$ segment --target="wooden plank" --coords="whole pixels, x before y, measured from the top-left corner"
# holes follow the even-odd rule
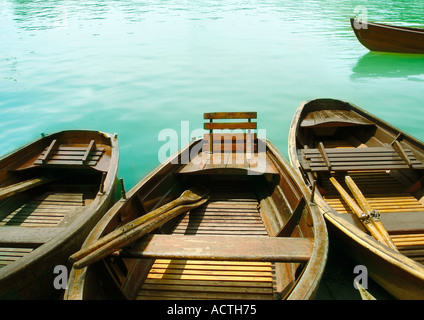
[[[204,119],[253,119],[257,118],[257,112],[216,112],[212,113],[204,113]]]
[[[0,200],[4,199],[8,197],[16,194],[30,189],[40,185],[45,184],[54,180],[55,179],[51,177],[47,177],[43,176],[45,177],[39,177],[23,181],[6,187],[0,188]]]
[[[33,163],[36,165],[74,165],[78,166],[82,164],[91,166],[95,166],[100,159],[105,149],[102,147],[97,147],[93,139],[87,146],[78,146],[60,145],[58,146],[54,145],[54,151],[52,145],[41,153],[40,157]]]
[[[255,133],[251,133],[249,139],[249,134],[245,133],[213,133],[212,138],[214,143],[216,142],[220,142],[224,141],[225,142],[245,142],[251,140],[257,140],[257,134]],[[208,143],[211,139],[211,135],[209,134],[204,134],[204,142]]]
[[[318,148],[319,151],[324,162],[326,166],[329,170],[331,169],[331,165],[330,161],[328,157],[325,149],[322,142],[320,142]]]
[[[383,222],[389,232],[393,233],[394,232],[416,232],[420,231],[424,232],[424,207],[420,209],[423,211],[389,212],[382,213],[380,216],[381,221]]]
[[[313,240],[305,238],[287,238],[242,236],[238,237],[230,236],[190,236],[168,235],[156,234],[158,235],[148,235],[139,242],[130,250],[120,253],[126,257],[147,258],[199,259],[212,260],[255,261],[290,262],[301,262],[308,261],[312,252],[313,244]]]
[[[326,149],[327,154],[344,154],[342,153],[350,154],[371,153],[377,153],[386,152],[393,153],[393,148],[389,147],[365,147],[363,148],[330,148]],[[314,154],[319,153],[318,149],[315,149],[310,148],[306,149],[302,149],[300,150],[306,154]]]
[[[85,153],[85,150],[62,150],[56,149],[51,152],[51,156],[59,155],[66,156],[77,156],[81,158]],[[90,153],[93,157],[96,156],[101,156],[103,152],[103,149],[95,149]],[[44,154],[44,153],[45,152],[41,153]]]
[[[353,161],[347,162],[332,162],[332,167],[343,167],[352,166],[352,167],[359,166],[357,167],[366,166],[385,166],[383,165],[392,166],[399,166],[406,167],[406,165],[401,161],[381,161],[375,160],[377,161],[363,162],[357,162]],[[327,164],[322,163],[310,163],[310,167],[320,167],[325,166],[328,168]]]
[[[82,158],[82,162],[85,163],[87,161],[88,157],[92,150],[95,146],[95,141],[93,140],[91,140]]]
[[[289,237],[293,232],[295,228],[298,224],[301,217],[302,213],[306,208],[305,209],[306,202],[304,198],[302,198],[299,202],[289,219],[277,234],[277,237]]]
[[[401,144],[400,145],[399,141],[395,140],[393,143],[393,148],[405,162],[408,166],[409,167],[413,166],[412,165],[411,161],[405,151]]]
[[[50,160],[48,163],[48,165],[64,165],[71,166],[69,165],[80,166],[81,164],[81,160],[76,161],[62,160]],[[86,164],[86,165],[91,166],[95,166],[97,162],[98,161],[91,161],[87,163]]]
[[[374,148],[369,147],[365,148],[327,148],[326,151],[327,154],[334,158],[341,157],[353,157],[351,156],[358,157],[360,156],[365,157],[369,157],[388,156],[401,157],[391,148],[386,148],[383,150],[374,150],[379,148]],[[311,158],[320,156],[319,149],[299,149],[306,157]],[[411,150],[405,150],[409,157],[416,159],[414,155]]]
[[[231,130],[240,129],[256,129],[257,127],[257,123],[255,122],[243,122],[223,123],[214,123],[210,122],[208,123],[204,123],[204,129],[209,130],[213,130],[217,129],[221,130],[226,129],[233,129]]]
[[[212,145],[212,146],[208,143],[210,142],[205,142],[203,146],[203,151],[208,151],[211,153],[232,153],[230,152],[239,153],[248,152],[248,143],[246,143],[242,141],[234,141],[236,142],[226,141],[221,142],[219,141],[214,141]],[[258,152],[258,147],[257,143],[252,142],[250,145],[250,152],[254,153]]]
[[[307,116],[303,119],[301,123],[301,127],[314,127],[326,126],[326,125],[334,127],[335,126],[341,126],[364,125],[369,125],[373,124],[372,122],[359,115],[359,114],[352,110],[316,110],[318,111],[313,111],[307,114]]]
[[[0,226],[17,226],[26,227],[49,226],[47,227],[55,226],[75,207],[83,205],[82,193],[69,194],[57,193],[46,193],[37,197],[36,197],[10,213],[4,213],[7,215],[0,218]]]
[[[53,160],[63,160],[78,161],[82,162],[83,161],[82,158],[83,155],[76,154],[70,155],[64,155],[60,153],[56,154],[52,154],[48,162],[52,161]],[[97,161],[99,160],[101,156],[99,155],[89,155],[87,159],[84,161]]]
[[[221,261],[199,260],[184,260],[162,259],[156,259],[153,267],[157,268],[161,268],[165,269],[169,267],[180,269],[186,268],[200,270],[224,270],[253,271],[272,272],[272,263],[266,262],[253,262],[231,261]]]
[[[46,163],[50,154],[55,146],[58,140],[54,139],[47,148],[44,154],[43,154],[38,158],[42,163]]]
[[[177,297],[181,299],[217,299],[221,298],[256,299],[271,299],[273,291],[273,269],[270,262],[248,262],[193,260],[180,260],[158,259],[155,262],[138,294],[138,299],[149,299],[154,298],[167,299],[173,297]]]
[[[5,245],[3,244],[13,245],[13,246],[21,244],[42,244],[48,242],[61,233],[66,229],[64,228],[58,228],[32,227],[34,228],[20,227],[9,226],[0,229],[0,244]]]
[[[0,269],[12,263],[33,251],[34,248],[28,248],[8,247],[1,247],[0,245]]]

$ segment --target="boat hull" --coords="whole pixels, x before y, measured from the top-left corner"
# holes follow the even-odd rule
[[[366,276],[371,278],[395,298],[402,300],[424,300],[424,294],[423,292],[424,282],[422,271],[419,266],[413,265],[409,260],[409,265],[404,266],[405,257],[400,257],[400,262],[393,253],[389,251],[367,235],[359,234],[357,230],[352,230],[351,226],[344,221],[336,212],[328,212],[324,215],[329,231],[341,245],[345,247],[345,251],[352,257],[357,264],[365,267],[367,272]],[[352,270],[352,286],[355,277],[359,275]],[[328,211],[333,209],[327,207]]]
[[[267,257],[259,262],[256,257],[224,256],[206,261],[199,258],[216,245],[204,249],[200,247],[193,251],[188,260],[183,250],[178,250],[173,258],[158,258],[158,252],[148,250],[135,252],[139,257],[148,256],[143,260],[133,260],[132,265],[123,257],[128,276],[119,276],[120,271],[107,258],[83,268],[73,268],[64,298],[70,300],[93,299],[106,299],[112,296],[130,299],[173,299],[198,298],[227,299],[231,297],[239,299],[312,299],[316,295],[326,262],[328,242],[324,220],[316,206],[310,206],[307,201],[308,214],[304,218],[309,219],[314,228],[307,227],[302,217],[300,222],[303,236],[315,238],[311,257],[293,287],[293,282],[282,281],[277,284],[273,282],[272,277],[266,280],[266,268],[275,268],[276,278],[282,278],[284,274],[291,274],[300,264],[278,263],[273,266],[265,260],[273,258]],[[83,248],[87,247],[119,225],[119,216],[128,216],[128,221],[140,214],[133,208],[139,208],[139,201],[150,208],[158,206],[157,200],[162,198],[161,203],[175,199],[187,186],[199,182],[211,190],[210,199],[206,207],[190,211],[190,215],[168,222],[161,227],[161,233],[166,234],[165,240],[174,235],[178,241],[190,239],[209,239],[219,241],[234,239],[234,252],[238,252],[237,238],[258,241],[265,238],[272,240],[279,228],[276,217],[267,216],[267,203],[262,196],[253,196],[249,191],[258,188],[265,181],[280,181],[283,188],[294,188],[286,192],[286,196],[297,204],[299,197],[310,197],[309,190],[301,182],[300,178],[270,143],[266,143],[267,151],[279,173],[249,176],[246,171],[240,168],[212,167],[197,171],[190,165],[183,165],[176,159],[182,159],[182,154],[191,154],[199,145],[202,140],[193,142],[178,154],[161,165],[129,191],[125,200],[121,200],[112,207],[94,229],[85,241]],[[252,271],[259,272],[269,289],[263,287],[252,278]],[[238,268],[239,279],[249,281],[253,287],[244,287],[247,282],[235,282],[232,273]],[[151,236],[155,243],[161,239],[158,230],[154,230]],[[275,189],[273,197],[279,197],[281,189]],[[246,216],[237,213],[240,209],[244,212],[251,212]],[[136,242],[133,248],[145,246]],[[129,278],[132,274],[139,275],[133,279]],[[231,216],[231,220],[227,222],[225,216]],[[163,277],[158,278],[159,272],[163,272]],[[102,288],[107,290],[96,290],[92,288]],[[261,256],[268,252],[259,252]],[[205,275],[203,269],[209,270]],[[224,250],[218,255],[224,255]],[[244,270],[249,270],[250,276]]]
[[[379,24],[363,22],[359,22],[354,19],[351,19],[351,25],[360,43],[367,48],[372,51],[400,53],[424,54],[424,30],[419,29],[405,28],[391,26]]]
[[[400,252],[391,249],[377,241],[365,231],[358,219],[352,213],[348,214],[347,204],[335,201],[336,194],[330,194],[329,186],[321,182],[315,194],[315,199],[319,205],[327,223],[330,232],[336,236],[338,240],[345,245],[346,252],[350,254],[358,264],[366,267],[369,275],[393,296],[398,299],[424,299],[424,267],[419,261],[419,242],[408,248],[400,242],[396,242]],[[362,151],[370,143],[390,143],[401,137],[403,145],[408,147],[419,159],[424,149],[422,143],[386,123],[382,120],[347,102],[331,99],[317,99],[302,103],[294,115],[289,134],[289,153],[291,163],[311,186],[314,178],[325,182],[326,173],[317,173],[306,175],[304,162],[299,156],[304,144],[312,148],[312,138],[325,140],[328,135],[337,135],[334,126],[338,126],[339,134],[348,132],[355,126],[360,127],[365,140],[355,143],[362,143]],[[420,236],[424,215],[420,215],[423,210],[422,204],[417,200],[411,200],[410,208],[402,209],[402,201],[395,198],[383,198],[389,194],[376,195],[379,191],[371,190],[379,187],[383,188],[390,183],[378,182],[367,194],[375,206],[381,206],[381,202],[387,204],[387,208],[382,208],[381,219],[388,229],[392,238],[408,235],[409,239]],[[362,121],[339,117],[338,121],[330,121],[332,110],[353,111],[363,119]],[[325,120],[315,118],[315,123],[310,119],[301,126],[302,121],[311,113],[320,110],[327,110],[327,115]],[[376,177],[374,171],[365,171],[365,173],[358,173],[357,178],[362,174],[363,179]],[[396,223],[392,223],[389,218],[394,214],[400,217],[404,210],[405,222],[397,217]],[[409,250],[418,250],[411,257],[416,257],[417,262],[405,255]],[[408,215],[414,216],[415,222],[409,224],[406,220]],[[374,134],[365,136],[366,128]],[[355,178],[355,172],[348,171],[351,176]],[[332,162],[332,168],[336,170],[336,163]],[[396,170],[387,170],[393,174],[396,174]],[[385,172],[379,175],[387,178]],[[352,269],[352,281],[355,276]],[[324,148],[328,152],[333,149]],[[364,182],[361,186],[368,187]],[[310,131],[315,130],[314,136]],[[380,204],[377,197],[381,197]]]
[[[90,231],[109,208],[118,198],[117,172],[119,155],[117,137],[103,132],[78,130],[70,130],[56,133],[41,138],[4,157],[0,162],[0,169],[3,173],[3,184],[16,177],[7,177],[6,170],[18,176],[47,175],[59,175],[58,179],[11,196],[1,202],[0,215],[0,234],[1,242],[0,251],[5,252],[16,252],[28,247],[28,252],[14,262],[7,262],[0,270],[0,299],[56,299],[63,295],[70,266],[67,259],[71,253],[79,249]],[[54,140],[58,141],[57,150],[61,149],[64,142],[71,149],[83,145],[88,145],[90,141],[95,141],[96,148],[102,148],[103,153],[94,165],[93,161],[86,165],[74,165],[71,159],[66,163],[61,159],[52,165],[61,156],[53,156],[46,165],[36,165],[37,157]],[[8,208],[12,202],[17,202],[18,209],[13,212]],[[31,212],[25,209],[31,206]]]

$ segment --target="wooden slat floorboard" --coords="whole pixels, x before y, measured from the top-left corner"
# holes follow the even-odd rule
[[[145,282],[139,291],[137,299],[273,299],[273,264],[268,262],[211,261],[205,260],[191,260],[157,259],[150,272]],[[211,197],[208,204],[185,215],[174,230],[174,235],[232,235],[237,235],[266,237],[267,233],[258,211],[258,201],[254,193],[249,190],[246,185],[228,185],[224,182],[211,188]]]
[[[60,223],[60,222],[66,215],[69,211],[77,206],[83,206],[83,197],[82,193],[62,193],[50,192],[34,198],[21,206],[12,212],[0,213],[0,226],[18,226],[27,227],[40,226],[53,227]]]

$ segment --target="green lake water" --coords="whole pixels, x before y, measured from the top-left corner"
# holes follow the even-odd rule
[[[395,126],[424,141],[424,55],[371,53],[358,42],[350,26],[349,19],[357,14],[367,14],[368,20],[424,28],[424,0],[370,0],[298,1],[256,0],[143,1],[115,0],[94,1],[66,0],[46,1],[2,0],[0,7],[0,156],[47,133],[68,129],[92,129],[118,134],[120,149],[120,163],[119,176],[125,180],[127,191],[159,164],[158,153],[165,142],[158,138],[163,130],[171,129],[178,133],[180,147],[191,139],[184,134],[203,127],[203,112],[226,111],[258,111],[258,127],[266,130],[266,137],[276,145],[284,156],[288,155],[288,131],[292,116],[301,101],[321,97],[335,98],[349,101],[388,121]]]

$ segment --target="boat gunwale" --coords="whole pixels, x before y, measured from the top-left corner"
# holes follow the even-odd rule
[[[398,26],[385,24],[383,23],[379,23],[363,21],[359,21],[354,18],[350,19],[352,26],[353,30],[360,30],[364,29],[366,30],[368,28],[359,28],[359,29],[354,26],[354,22],[358,21],[357,22],[364,25],[368,25],[377,28],[388,29],[397,31],[406,32],[416,33],[422,35],[424,35],[424,29],[409,27]]]

